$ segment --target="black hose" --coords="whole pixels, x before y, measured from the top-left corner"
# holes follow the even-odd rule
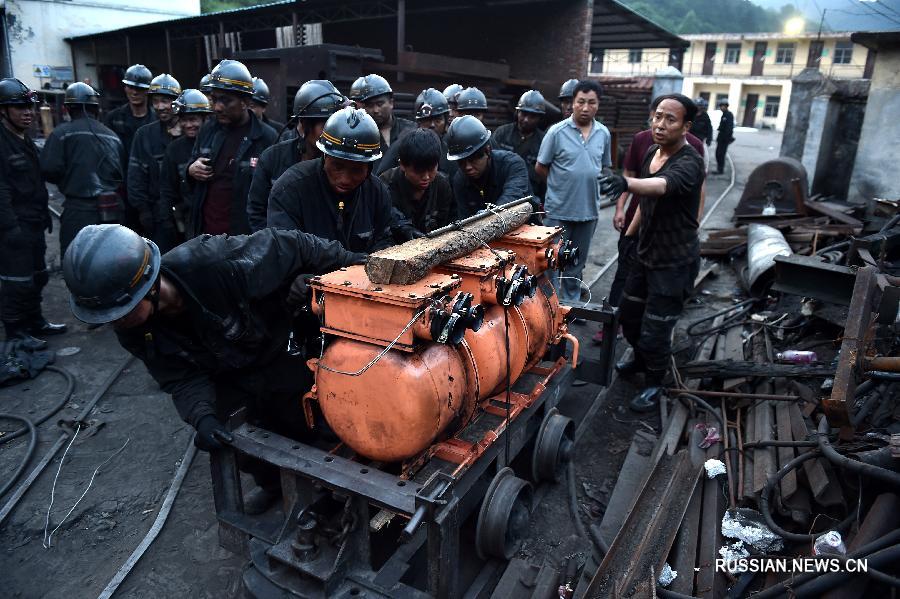
[[[666,589],[657,583],[656,594],[660,597],[667,599],[699,599],[691,595],[687,595]]]
[[[25,424],[25,429],[30,435],[29,443],[24,457],[21,461],[18,467],[8,481],[0,489],[0,496],[3,496],[15,483],[24,470],[31,459],[36,449],[37,443],[37,433],[34,424],[28,419],[22,416],[4,413],[0,413],[0,418],[17,420]]]
[[[840,454],[832,447],[827,435],[829,427],[826,417],[822,417],[819,423],[818,430],[818,437],[820,452],[831,462],[841,467],[863,475],[878,479],[893,485],[900,488],[900,473],[895,472],[870,464],[849,458]]]
[[[845,580],[856,575],[868,575],[868,572],[860,572],[844,570],[843,571],[824,574],[802,585],[794,587],[792,596],[799,597],[820,597],[829,590],[838,586]],[[900,557],[900,545],[896,545],[864,556],[868,567],[890,566],[896,564]]]
[[[805,543],[815,540],[821,533],[802,534],[788,532],[775,523],[770,508],[769,500],[774,487],[791,471],[805,462],[821,456],[820,451],[811,451],[802,454],[791,460],[775,473],[768,477],[766,484],[761,493],[759,501],[759,507],[768,527],[776,534],[787,540],[800,543]],[[844,531],[856,518],[855,510],[832,529]]]
[[[876,371],[868,371],[864,375],[872,379],[880,380],[893,381],[900,381],[900,373],[896,372]]]
[[[772,599],[782,596],[819,577],[824,576],[824,573],[806,573],[795,577],[790,580],[777,583],[760,591],[759,593],[752,595],[752,599]],[[894,530],[875,540],[857,549],[846,557],[852,559],[863,558],[889,547],[900,540],[900,528]]]
[[[687,327],[686,331],[688,335],[694,336],[705,335],[726,327],[727,324],[742,317],[752,309],[752,304],[758,301],[754,298],[750,298],[733,305],[697,320]],[[696,331],[695,327],[700,324],[724,315],[730,313],[734,313],[724,320],[722,324],[716,327],[712,327],[701,331]]]
[[[687,392],[678,392],[677,397],[684,397],[697,404],[701,408],[715,417],[719,423],[722,435],[726,434],[726,428],[724,420],[718,410],[714,408],[704,400],[697,396]]]
[[[64,369],[53,366],[48,366],[44,369],[61,374],[67,380],[67,388],[61,400],[47,412],[39,418],[30,422],[36,427],[41,425],[65,406],[71,398],[75,385],[74,377]],[[11,432],[1,437],[0,438],[0,445],[19,437],[30,431],[28,427],[24,427]]]
[[[567,465],[566,470],[566,475],[568,491],[568,501],[570,513],[576,528],[578,535],[584,539],[593,541],[592,536],[588,534],[586,528],[581,520],[577,504],[577,495],[575,481],[575,469],[574,460],[570,460]]]
[[[884,389],[880,388],[872,392],[870,396],[850,419],[854,428],[857,428],[869,414],[879,398],[882,397]],[[865,382],[867,383],[871,382],[874,383],[874,379],[870,379]],[[859,397],[861,394],[855,396]]]

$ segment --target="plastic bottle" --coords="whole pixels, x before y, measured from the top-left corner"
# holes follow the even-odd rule
[[[815,362],[818,360],[816,353],[812,351],[798,350],[785,350],[784,352],[780,352],[775,355],[776,361],[781,362],[797,364],[807,364]]]
[[[842,537],[838,531],[830,531],[816,538],[813,548],[814,555],[846,555],[846,548],[843,542]]]

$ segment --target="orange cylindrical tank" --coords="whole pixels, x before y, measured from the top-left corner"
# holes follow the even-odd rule
[[[413,457],[428,448],[457,415],[467,416],[474,407],[474,393],[467,383],[466,371],[461,354],[451,346],[429,343],[413,353],[392,350],[363,374],[354,376],[332,372],[319,366],[317,376],[317,396],[325,418],[339,438],[360,455],[379,461],[393,462]],[[371,361],[384,348],[355,340],[337,338],[329,346],[320,362],[329,368],[346,372],[355,372]]]
[[[463,359],[471,361],[467,366],[471,378],[473,373],[479,400],[500,392],[505,387],[506,375],[506,335],[503,308],[495,305],[486,308],[484,322],[478,332],[467,331],[460,349]],[[510,378],[513,383],[523,373],[527,357],[528,335],[524,318],[515,310],[510,310],[508,317],[509,322]]]

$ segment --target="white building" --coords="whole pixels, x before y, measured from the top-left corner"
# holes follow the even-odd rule
[[[19,78],[28,85],[37,88],[49,86],[57,87],[74,80],[72,52],[65,38],[175,18],[200,15],[200,0],[0,0],[0,74]]]

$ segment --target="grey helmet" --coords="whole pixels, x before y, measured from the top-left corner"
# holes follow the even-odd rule
[[[152,80],[149,89],[149,94],[154,95],[163,95],[177,98],[182,92],[180,84],[173,76],[164,73],[159,75]]]
[[[457,98],[458,94],[464,89],[463,86],[457,83],[448,85],[443,91],[443,95],[450,106],[454,107],[456,106]]]
[[[374,97],[393,93],[392,89],[386,79],[376,74],[371,74],[357,78],[351,86],[348,97],[355,102],[364,102]]]
[[[253,89],[252,100],[263,105],[267,105],[270,100],[270,94],[269,87],[263,79],[258,77],[252,77]]]
[[[94,88],[87,84],[82,82],[76,82],[69,85],[65,90],[64,105],[89,105],[98,106],[100,95]]]
[[[350,107],[346,107],[332,114],[325,123],[322,133],[315,145],[327,156],[358,162],[373,162],[381,158],[381,138],[379,129],[374,120],[363,110]]]
[[[457,111],[488,111],[487,101],[485,94],[475,87],[469,87],[462,91],[457,96]]]
[[[470,115],[455,118],[446,132],[445,140],[448,150],[447,159],[455,161],[467,158],[486,145],[490,139],[491,133],[478,118]]]
[[[303,119],[326,119],[343,107],[346,99],[334,85],[329,80],[311,80],[304,83],[294,96],[292,118]]]
[[[536,90],[529,90],[522,94],[516,107],[516,110],[544,115],[546,111],[545,106],[545,100],[542,94]]]
[[[126,71],[122,80],[122,83],[132,87],[144,89],[149,89],[153,78],[151,71],[145,66],[141,64],[136,64],[129,67]]]
[[[173,110],[176,115],[189,114],[211,114],[213,111],[208,98],[199,90],[190,88],[183,91],[175,101],[173,105]]]
[[[425,119],[443,115],[449,113],[450,109],[449,105],[444,95],[435,88],[428,88],[420,93],[415,101],[415,119]]]
[[[222,61],[211,71],[209,85],[210,91],[217,90],[252,96],[254,89],[252,77],[250,72],[244,64],[235,60],[226,59]]]
[[[570,99],[574,97],[574,90],[580,80],[576,79],[569,79],[563,83],[559,91],[558,99],[561,100],[566,99]]]

